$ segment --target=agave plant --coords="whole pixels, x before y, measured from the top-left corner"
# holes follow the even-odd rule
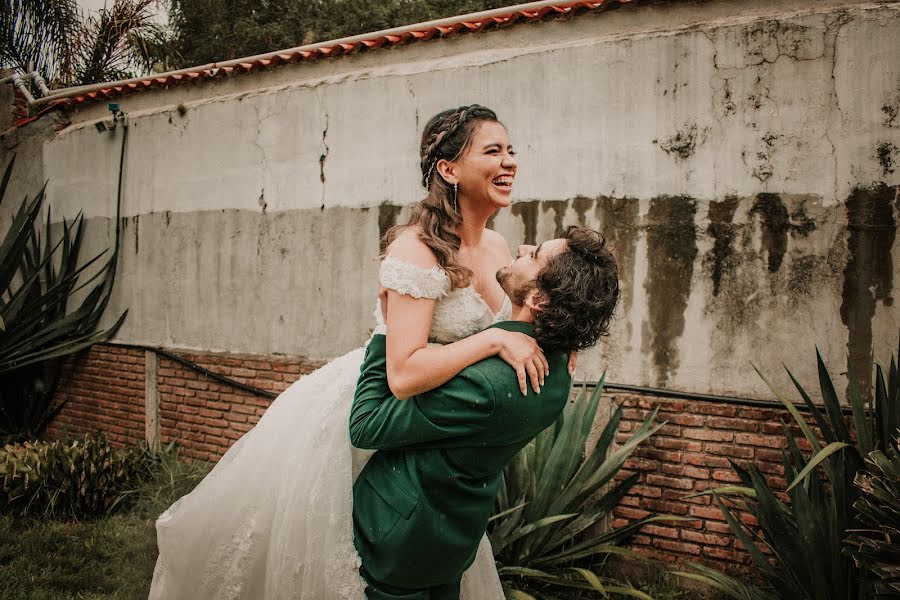
[[[591,568],[612,554],[637,556],[620,545],[647,523],[672,517],[649,516],[617,529],[605,530],[600,526],[620,500],[637,483],[637,473],[613,484],[614,478],[634,449],[663,425],[654,423],[657,411],[653,412],[620,447],[612,448],[622,413],[621,406],[615,411],[593,447],[585,449],[593,425],[603,388],[602,378],[590,396],[581,388],[574,402],[570,402],[555,424],[540,434],[514,458],[505,470],[489,532],[500,574],[510,598],[550,597],[571,597],[573,590],[594,590],[602,594],[615,593],[641,598],[649,596],[629,586],[601,576]]]
[[[83,221],[80,214],[72,223],[64,221],[58,241],[52,242],[49,210],[42,239],[35,225],[44,199],[44,188],[31,200],[25,198],[15,215],[0,247],[0,435],[11,438],[37,434],[53,414],[52,399],[55,376],[50,361],[76,352],[113,335],[126,317],[124,312],[109,329],[95,331],[108,302],[114,279],[117,251],[86,281],[78,283],[82,274],[100,260],[105,251],[79,265],[79,253],[83,237]],[[69,296],[93,284],[76,310],[67,312]],[[0,183],[0,203],[4,198],[14,163],[11,159]]]
[[[880,364],[875,369],[874,399],[863,399],[853,371],[849,370],[848,402],[856,435],[851,435],[835,387],[822,358],[817,351],[820,391],[825,409],[824,414],[789,370],[788,374],[821,433],[821,441],[792,402],[757,371],[772,391],[788,410],[814,452],[808,459],[800,449],[791,431],[785,424],[784,431],[787,447],[783,454],[785,477],[791,482],[786,491],[789,501],[784,501],[769,486],[762,472],[754,465],[744,468],[732,463],[743,484],[704,492],[714,494],[733,532],[747,550],[760,573],[779,598],[803,600],[856,599],[866,597],[866,582],[860,567],[845,551],[845,539],[850,531],[859,528],[859,516],[854,506],[860,494],[854,482],[858,474],[865,472],[864,457],[873,452],[887,452],[892,444],[892,437],[900,425],[900,379],[893,357],[886,381]],[[752,514],[759,522],[761,533],[739,521],[723,500],[724,496],[736,498],[739,506]],[[694,577],[720,588],[724,580],[739,589],[740,583],[720,573],[717,580],[695,570]],[[762,552],[761,547],[769,548],[771,558]]]
[[[854,483],[860,491],[860,497],[854,505],[858,517],[860,529],[852,530],[847,540],[847,549],[858,567],[867,573],[877,598],[900,597],[900,450],[900,439],[896,439],[894,447],[885,452],[878,450],[871,452],[866,459],[867,472],[858,473]]]

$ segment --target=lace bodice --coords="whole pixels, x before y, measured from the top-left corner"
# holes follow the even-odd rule
[[[379,278],[381,286],[417,298],[429,298],[437,300],[429,333],[429,341],[441,343],[450,343],[478,332],[495,322],[511,319],[511,304],[508,297],[504,298],[504,303],[495,315],[486,302],[472,287],[452,289],[449,278],[441,267],[435,266],[427,269],[387,255],[381,264]],[[379,300],[376,304],[375,313],[377,323],[375,333],[387,333]]]

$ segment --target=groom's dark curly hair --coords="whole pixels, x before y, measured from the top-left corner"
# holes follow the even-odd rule
[[[551,258],[535,279],[535,283],[544,303],[541,311],[537,312],[534,325],[536,339],[543,350],[578,351],[592,346],[608,333],[608,327],[619,297],[618,269],[614,257],[606,246],[606,241],[600,233],[585,227],[569,226],[561,238],[567,240],[567,248]]]

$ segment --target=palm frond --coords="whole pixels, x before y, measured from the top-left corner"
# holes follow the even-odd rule
[[[8,0],[8,11],[0,11],[0,33],[2,40],[0,47],[0,67],[15,68],[24,73],[36,69],[48,82],[66,78],[67,71],[72,63],[71,47],[81,17],[76,0],[55,0],[51,2],[40,0]]]

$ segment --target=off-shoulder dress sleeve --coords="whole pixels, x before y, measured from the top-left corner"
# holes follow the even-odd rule
[[[379,281],[382,287],[416,298],[426,298],[438,300],[450,291],[451,285],[449,278],[442,268],[437,266],[425,268],[391,256],[387,256],[382,261],[379,273]],[[379,299],[376,303],[374,314],[376,321],[376,326],[373,333],[378,334],[386,334],[386,327],[383,318]]]
[[[429,268],[424,268],[391,256],[386,256],[380,265],[379,279],[381,286],[394,290],[399,293],[417,298],[439,299],[450,290],[450,281],[444,270],[437,266]]]

